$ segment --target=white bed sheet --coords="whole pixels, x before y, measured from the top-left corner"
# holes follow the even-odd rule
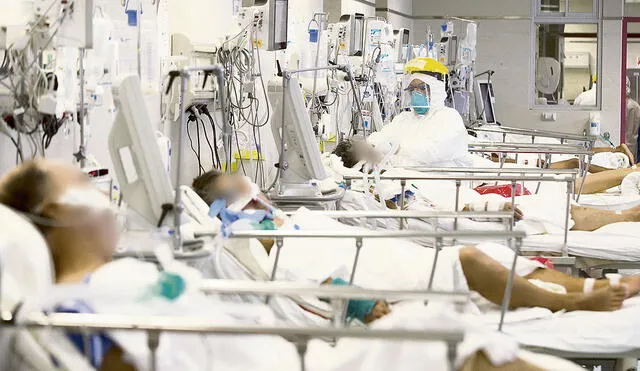
[[[594,232],[576,231],[568,231],[568,251],[571,255],[592,258],[621,261],[640,261],[640,247],[638,243],[640,223],[615,223]],[[549,234],[529,234],[523,242],[522,251],[550,253],[562,253],[564,238],[564,233],[553,233]],[[341,205],[345,210],[384,210],[386,208],[360,192],[348,191]],[[485,231],[504,231],[505,227],[501,223],[476,221],[464,218],[458,220],[458,230]],[[398,230],[400,225],[397,220],[389,219],[387,220],[378,220],[374,225],[370,222],[363,225],[372,228]],[[408,220],[408,229],[427,231],[434,231],[435,220],[428,222],[417,220]],[[442,230],[453,230],[453,219],[439,219],[436,226]],[[433,239],[417,239],[414,241],[424,246],[434,247]],[[415,210],[434,210],[424,205],[416,202],[409,208]],[[460,243],[470,243],[487,242],[459,239]],[[501,239],[492,242],[505,243]],[[516,230],[521,229],[517,225]]]
[[[568,235],[568,253],[575,256],[620,261],[640,261],[640,250],[638,232],[640,227],[640,223],[630,223],[617,223],[606,226],[594,232],[574,231],[570,231]],[[530,236],[525,239],[523,251],[532,251],[561,252],[564,236],[562,235],[539,235],[535,236]]]
[[[138,315],[187,316],[193,319],[206,320],[213,324],[248,323],[270,325],[280,324],[263,305],[240,306],[206,298],[195,290],[189,290],[177,300],[169,302],[152,298],[146,301],[139,300],[137,295],[121,296],[116,300],[104,293],[119,292],[126,285],[129,294],[143,292],[149,283],[157,280],[158,272],[154,264],[138,262],[132,259],[123,259],[104,266],[94,273],[89,285],[94,288],[96,294],[84,299],[96,312],[125,315]],[[280,338],[268,336],[253,336],[240,338],[232,335],[210,336],[206,337],[163,333],[158,354],[159,370],[194,370],[213,369],[236,370],[298,370],[298,360],[292,345]],[[306,359],[309,370],[324,371],[363,370],[368,371],[398,369],[418,371],[428,369],[447,370],[446,348],[442,342],[391,342],[378,340],[362,341],[344,339],[339,341],[336,347],[332,347],[321,341],[315,340],[310,344]],[[488,353],[490,358],[501,364],[513,360],[518,351],[517,344],[504,336],[473,322],[467,322],[456,313],[450,305],[439,303],[432,303],[425,307],[423,303],[405,303],[395,307],[391,314],[373,324],[373,328],[383,329],[404,328],[427,330],[462,330],[466,333],[464,342],[457,352],[461,360],[480,349]],[[148,368],[148,356],[145,333],[111,331],[110,336],[122,347],[141,369]],[[133,276],[129,273],[133,271],[138,272]]]
[[[635,297],[625,301],[623,309],[613,312],[573,312],[557,314],[538,319],[507,324],[504,328],[505,333],[512,336],[522,345],[572,352],[607,354],[621,353],[636,350],[640,348],[640,320],[638,313],[640,309],[640,297]]]
[[[595,194],[582,194],[579,200],[580,205],[606,210],[621,211],[640,206],[640,196],[622,196],[619,190]]]

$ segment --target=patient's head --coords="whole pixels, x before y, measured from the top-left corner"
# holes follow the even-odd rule
[[[224,174],[216,170],[211,170],[194,179],[192,187],[197,194],[210,206],[213,202],[219,199],[224,199],[229,205],[240,199],[247,197],[255,192],[256,185],[249,178],[236,174]],[[260,203],[255,201],[251,201],[246,205],[245,209],[265,209],[265,206]],[[269,201],[263,194],[258,192],[258,197],[267,202]]]
[[[341,158],[345,167],[352,168],[361,161],[374,164],[379,163],[382,159],[382,155],[372,146],[364,140],[347,139],[342,141],[338,144],[333,152],[335,155]]]
[[[65,269],[65,265],[78,265],[85,261],[92,261],[94,265],[99,261],[105,262],[110,260],[117,243],[117,232],[115,215],[111,209],[109,199],[90,183],[88,177],[73,166],[46,160],[28,162],[17,167],[0,179],[0,203],[30,218],[44,236],[52,253],[57,273]]]

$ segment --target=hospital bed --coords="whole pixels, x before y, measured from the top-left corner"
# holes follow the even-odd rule
[[[404,191],[407,185],[407,181],[414,180],[439,181],[450,181],[455,182],[456,189],[455,210],[460,210],[459,200],[461,187],[463,181],[473,182],[484,181],[489,181],[504,182],[511,185],[511,201],[512,205],[516,204],[515,199],[517,184],[523,182],[543,182],[566,183],[567,194],[565,205],[565,232],[561,247],[562,255],[562,259],[553,259],[555,264],[565,266],[573,266],[576,260],[568,256],[568,235],[570,216],[571,197],[574,192],[574,186],[576,178],[575,172],[571,173],[560,171],[560,175],[552,175],[556,173],[553,171],[551,175],[539,175],[540,169],[532,173],[522,170],[518,171],[526,173],[523,175],[510,173],[514,170],[505,171],[508,174],[493,174],[491,173],[502,172],[502,169],[455,169],[450,173],[445,169],[437,169],[435,173],[424,173],[402,176],[392,176],[385,174],[376,175],[374,179],[381,180],[386,180],[399,181],[401,186],[401,205],[404,205]],[[364,178],[373,180],[374,176],[362,175],[364,176],[345,176],[344,178],[348,186],[355,180],[360,180]],[[458,220],[455,218],[453,226],[454,231],[458,229]],[[515,221],[515,209],[512,214]]]
[[[639,268],[640,252],[637,248],[637,237],[633,223],[619,223],[596,232],[570,231],[566,228],[560,233],[540,235],[530,235],[525,238],[522,248],[522,254],[541,254],[552,261],[557,267],[570,269],[574,271],[578,269],[618,269]],[[514,169],[510,168],[498,169],[489,168],[485,169],[433,169],[413,166],[412,170],[427,171],[419,175],[403,176],[376,175],[377,180],[396,180],[406,185],[408,180],[447,180],[456,182],[456,194],[459,194],[462,181],[483,179],[489,181],[510,182],[512,187],[523,182],[534,184],[538,182],[566,182],[568,190],[566,208],[570,207],[570,199],[576,174],[575,170],[533,169]],[[486,223],[476,223],[465,221],[465,228],[486,229]],[[345,181],[349,184],[354,181],[361,180],[362,176],[345,176]],[[423,223],[417,223],[410,227],[422,229],[431,227]],[[458,223],[453,223],[453,229],[458,228]],[[364,177],[373,181],[374,176]],[[428,240],[419,243],[430,244]],[[460,242],[473,243],[470,240]],[[536,178],[541,173],[546,175]]]
[[[543,341],[544,337],[544,332],[549,321],[557,321],[565,316],[570,318],[576,314],[552,314],[546,310],[545,315],[530,317],[526,320],[517,321],[516,317],[520,314],[516,312],[514,316],[510,313],[507,318],[503,329],[507,334],[517,336],[520,342],[524,344],[536,344],[536,341]],[[604,315],[613,323],[615,330],[607,332],[602,330],[602,328],[598,328],[599,341],[587,341],[590,347],[588,351],[582,353],[582,358],[598,358],[596,359],[617,357],[623,354],[622,351],[618,352],[617,350],[607,353],[607,342],[611,342],[611,337],[617,333],[618,326],[630,333],[635,332],[623,326],[623,320],[615,321],[613,315]],[[562,354],[559,350],[565,349],[568,356],[571,348],[572,339],[576,337],[572,332],[573,327],[569,326],[564,326],[565,335],[558,334],[554,341],[553,345],[557,347],[556,351],[562,356]],[[255,237],[253,238],[272,237],[282,237],[287,235],[268,231],[255,233],[251,232],[237,234],[234,238]],[[640,338],[635,335],[628,344],[623,342],[629,338],[620,339],[616,341],[617,347],[633,351],[639,349]],[[536,330],[526,326],[526,330],[521,330],[521,326],[524,326],[530,323],[537,323],[539,327]],[[589,320],[591,313],[580,313],[585,320]],[[528,340],[527,335],[532,332],[535,336],[532,340]],[[330,237],[318,232],[313,234],[316,236]],[[318,214],[323,214],[318,212],[310,212],[311,215]],[[498,321],[490,323],[491,327]],[[601,314],[593,313],[596,317]],[[337,214],[339,213],[333,212],[327,214]],[[335,238],[340,238],[343,236],[338,236]],[[639,308],[636,306],[632,310]],[[625,312],[631,314],[630,311]],[[285,247],[281,245],[280,248]],[[629,305],[636,305],[633,303]]]
[[[159,317],[127,318],[118,315],[47,313],[31,310],[30,300],[54,289],[52,264],[46,244],[38,232],[26,220],[0,205],[0,213],[4,222],[1,228],[0,241],[0,308],[3,346],[11,346],[10,353],[19,353],[33,370],[92,370],[87,362],[74,349],[61,332],[52,330],[76,330],[85,332],[124,330],[147,332],[151,369],[156,370],[155,353],[159,346],[161,332],[205,334],[276,335],[297,339],[301,345],[299,349],[303,355],[308,340],[312,338],[339,338],[346,337],[366,339],[445,341],[454,352],[455,345],[464,338],[460,329],[427,331],[403,330],[367,330],[338,327],[334,328],[301,328],[282,326],[235,325],[221,326],[192,319]],[[368,290],[352,287],[317,287],[280,283],[232,282],[203,280],[201,290],[212,294],[248,292],[264,295],[319,295],[323,297],[344,299],[361,298],[405,300],[465,302],[469,298],[464,293],[413,292],[390,292],[382,290]],[[58,365],[53,363],[50,355],[55,355]]]
[[[530,154],[545,155],[545,160],[543,168],[548,168],[552,160],[552,155],[564,155],[577,156],[580,160],[580,166],[579,173],[583,178],[578,191],[575,197],[577,203],[579,202],[586,179],[585,175],[588,173],[594,154],[592,147],[581,145],[557,144],[521,143],[502,143],[479,142],[469,144],[468,152],[478,154],[499,154],[500,162],[500,168],[504,167],[507,154]]]
[[[637,235],[633,234],[634,228],[633,223],[619,223],[613,226],[604,228],[596,232],[570,231],[566,229],[560,234],[530,235],[524,241],[522,252],[526,254],[541,254],[553,261],[556,266],[574,270],[579,269],[611,269],[637,268],[640,257],[640,252],[637,248]],[[535,175],[541,172],[549,174],[564,174],[567,182],[575,178],[575,170],[505,169],[449,169],[434,169],[415,167],[411,169],[431,171],[435,174],[424,174],[420,176],[394,177],[382,175],[378,179],[406,181],[418,179],[425,180],[438,180],[460,178],[456,182],[456,194],[460,191],[460,179],[476,179],[467,177],[463,174],[473,174],[477,171],[484,173],[476,177],[494,178],[505,180],[502,176],[489,175],[491,172],[505,174],[515,177],[521,177],[532,183],[536,183],[539,179],[522,177],[522,173]],[[486,225],[465,221],[465,227],[483,229]],[[344,178],[348,182],[361,179],[363,177],[352,177],[348,176]],[[411,228],[430,228],[424,224],[414,224]],[[559,177],[549,181],[561,182],[563,177]],[[442,172],[453,174],[441,176]],[[429,244],[429,240],[419,242]],[[457,229],[457,222],[452,227]],[[470,243],[474,241],[460,241]],[[568,192],[568,202],[570,197]]]
[[[515,271],[515,266],[524,234],[525,233],[508,231],[504,232],[460,231],[431,232],[405,231],[371,231],[363,232],[355,231],[345,232],[326,230],[312,230],[298,231],[278,230],[276,231],[263,231],[231,232],[229,239],[275,239],[276,243],[275,259],[269,276],[271,281],[275,280],[278,269],[285,238],[349,239],[353,239],[356,250],[351,270],[349,274],[349,284],[353,284],[357,271],[364,239],[382,239],[397,238],[409,240],[417,238],[426,238],[435,240],[435,254],[429,274],[428,289],[432,288],[436,268],[441,251],[445,246],[445,240],[466,239],[476,240],[491,239],[497,239],[506,241],[508,246],[515,252],[510,275],[506,286],[500,321],[497,329],[501,329],[504,323],[504,317],[508,309]]]
[[[157,351],[161,346],[161,333],[257,335],[279,335],[295,341],[301,357],[301,367],[304,371],[304,358],[308,341],[313,338],[346,338],[415,341],[436,341],[448,343],[450,363],[455,355],[455,346],[465,337],[461,329],[410,330],[345,328],[338,323],[332,328],[249,325],[221,325],[195,319],[147,316],[143,317],[125,317],[120,315],[47,313],[33,309],[30,300],[54,289],[52,264],[45,242],[29,223],[6,208],[0,207],[0,213],[4,222],[0,236],[0,298],[2,342],[13,356],[21,356],[19,367],[14,362],[7,366],[12,369],[29,370],[93,370],[87,361],[77,352],[63,334],[64,330],[76,330],[85,334],[103,331],[130,331],[145,333],[149,350],[148,366],[152,370],[157,370]],[[235,282],[211,280],[203,280],[199,289],[210,294],[235,293],[251,293],[260,295],[315,296],[341,299],[364,298],[394,300],[445,301],[462,304],[468,300],[467,294],[451,292],[433,292],[366,290],[354,287],[312,287],[291,283],[275,282]],[[290,233],[275,234],[277,239],[297,235]],[[232,238],[247,238],[247,234],[239,233]],[[517,233],[504,236],[522,238]],[[310,233],[327,237],[328,233],[317,233]],[[353,238],[370,237],[351,234]],[[375,233],[373,238],[384,236]]]

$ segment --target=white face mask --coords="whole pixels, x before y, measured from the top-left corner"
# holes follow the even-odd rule
[[[107,195],[96,189],[87,186],[83,187],[76,187],[68,189],[64,194],[55,201],[56,204],[79,208],[89,209],[90,212],[97,213],[105,211],[110,211],[116,214],[117,212],[116,208],[110,201]],[[77,224],[71,224],[61,223],[57,221],[42,217],[36,215],[41,212],[44,205],[40,205],[31,213],[24,213],[25,216],[37,224],[52,227],[72,227]]]
[[[80,207],[90,209],[93,211],[104,211],[108,210],[113,211],[114,209],[113,205],[105,194],[96,189],[88,187],[75,187],[69,189],[58,199],[56,203],[73,207]]]

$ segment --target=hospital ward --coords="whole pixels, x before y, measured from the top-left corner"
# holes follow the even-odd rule
[[[640,0],[0,0],[0,371],[613,371],[640,371]]]

